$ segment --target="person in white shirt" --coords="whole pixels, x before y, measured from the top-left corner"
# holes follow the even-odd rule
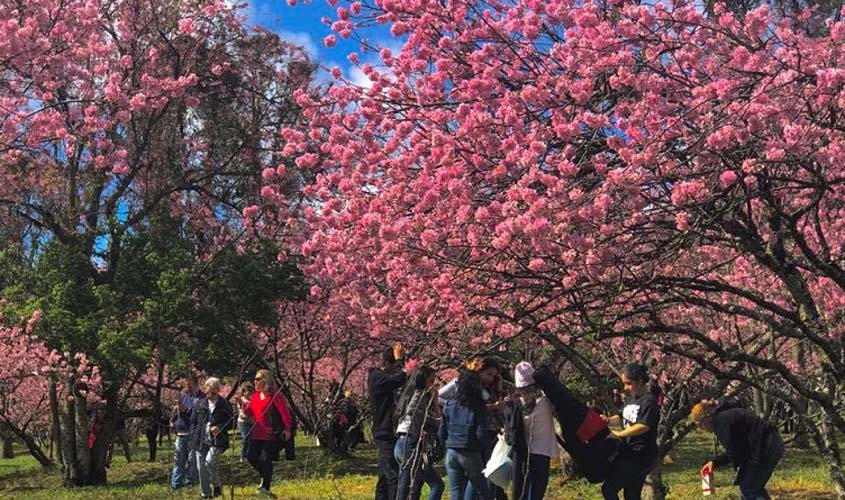
[[[553,409],[549,400],[536,384],[533,378],[534,368],[530,363],[523,361],[516,366],[514,379],[517,390],[517,398],[511,406],[513,416],[508,431],[511,444],[514,448],[514,474],[512,499],[517,500],[540,500],[544,497],[548,483],[551,458],[559,454],[553,416]]]
[[[249,450],[251,429],[254,422],[254,419],[247,415],[245,410],[249,404],[250,399],[255,390],[254,385],[250,382],[245,382],[239,391],[240,399],[236,400],[238,412],[237,424],[241,437],[241,447],[240,462],[247,462]]]

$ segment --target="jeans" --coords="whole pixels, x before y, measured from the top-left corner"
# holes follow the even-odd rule
[[[375,495],[375,500],[396,500],[396,496],[398,485],[398,464],[394,457],[395,440],[391,439],[375,439],[374,441],[377,447],[378,455],[378,478]]]
[[[611,471],[608,477],[602,485],[602,492],[604,500],[618,500],[618,492],[624,489],[624,500],[641,500],[642,490],[647,476],[655,461],[655,457],[630,457],[621,455],[611,464]]]
[[[530,454],[527,463],[522,466],[521,470],[517,471],[514,480],[514,500],[543,500],[548,485],[550,466],[550,457],[536,454]]]
[[[250,441],[250,437],[252,426],[253,424],[247,423],[249,422],[238,421],[238,428],[241,435],[242,442],[241,443],[241,459],[246,460],[248,456]]]
[[[223,448],[205,445],[197,452],[197,464],[200,486],[203,497],[211,497],[213,492],[212,485],[216,491],[222,490],[222,484],[219,471],[220,461],[220,455],[224,452]]]
[[[473,500],[474,495],[479,493],[483,500],[493,500],[487,485],[487,481],[482,472],[484,466],[480,452],[469,450],[460,450],[448,448],[446,453],[445,464],[450,486],[450,500]],[[468,488],[468,484],[472,484],[472,489]]]
[[[269,490],[271,485],[274,465],[273,462],[273,457],[276,452],[276,442],[269,440],[251,440],[249,452],[247,459],[249,463],[259,474],[261,478],[260,487]]]
[[[196,451],[189,444],[189,436],[177,436],[175,441],[174,466],[172,473],[171,486],[174,490],[184,486],[191,486],[198,483]]]
[[[738,481],[741,500],[770,500],[770,497],[765,487],[775,468],[783,456],[784,452],[784,445],[780,436],[775,432],[766,440],[765,451],[760,455],[766,458],[766,463],[762,464],[749,464],[743,465],[740,469]]]
[[[425,460],[421,454],[416,453],[419,445],[418,439],[410,438],[406,435],[402,435],[397,440],[394,450],[394,456],[399,466],[399,471],[397,495],[397,500],[419,500],[422,488],[423,482],[427,483],[430,488],[428,500],[440,500],[444,490],[444,484],[439,474],[432,465]]]

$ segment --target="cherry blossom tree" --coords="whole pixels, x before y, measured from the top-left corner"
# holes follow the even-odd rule
[[[283,163],[279,127],[299,119],[291,92],[310,83],[314,67],[304,52],[264,30],[248,30],[236,8],[222,0],[181,1],[38,0],[31,2],[4,2],[0,11],[0,117],[0,218],[15,222],[3,243],[15,248],[14,258],[31,280],[20,280],[2,290],[19,317],[36,306],[44,312],[37,334],[51,350],[83,354],[102,371],[105,414],[100,437],[90,451],[81,437],[87,425],[87,402],[74,389],[80,380],[57,381],[49,391],[54,421],[61,420],[65,433],[62,453],[67,484],[105,483],[105,465],[118,405],[126,382],[154,362],[153,352],[165,353],[167,335],[177,339],[216,327],[213,314],[204,316],[205,324],[188,323],[184,314],[213,310],[224,302],[228,314],[244,296],[227,299],[211,285],[232,285],[240,256],[250,252],[239,243],[246,232],[242,216],[258,200],[263,170]],[[152,253],[147,234],[169,224],[191,262],[178,261],[176,251]],[[157,271],[145,283],[132,269],[137,263]],[[144,301],[160,291],[174,293],[172,303]],[[166,362],[186,364],[186,353],[169,351]],[[74,395],[75,404],[64,404],[61,393]],[[231,325],[244,325],[244,318],[231,316]],[[264,303],[252,300],[252,311]]]
[[[281,133],[298,167],[315,171],[315,181],[304,190],[310,201],[301,212],[307,273],[323,283],[313,292],[339,295],[373,322],[373,333],[412,331],[422,342],[446,344],[464,339],[478,345],[518,337],[564,343],[589,338],[601,348],[639,340],[638,349],[680,357],[721,379],[736,381],[778,398],[797,410],[811,405],[813,441],[828,460],[841,497],[845,498],[845,473],[836,435],[845,431],[842,408],[845,367],[841,313],[843,296],[842,168],[845,67],[845,23],[829,19],[821,35],[800,24],[812,14],[802,10],[793,21],[762,6],[739,17],[717,2],[708,13],[692,2],[677,1],[645,5],[624,0],[582,3],[565,0],[454,1],[446,2],[380,0],[373,4],[343,3],[331,27],[339,37],[357,37],[359,26],[384,24],[402,45],[398,51],[361,40],[361,52],[378,53],[379,64],[366,63],[359,53],[348,56],[372,82],[363,88],[341,79],[323,94],[299,92],[297,101],[306,111],[308,127],[289,127]]]
[[[262,362],[272,367],[282,380],[282,387],[302,428],[308,432],[320,437],[320,444],[328,450],[332,449],[330,416],[333,410],[332,404],[347,388],[359,397],[366,394],[366,378],[368,369],[377,365],[384,340],[361,334],[367,331],[367,325],[356,317],[354,312],[343,304],[327,297],[303,301],[284,301],[279,304],[279,322],[271,328],[255,329],[255,341],[260,350]]]

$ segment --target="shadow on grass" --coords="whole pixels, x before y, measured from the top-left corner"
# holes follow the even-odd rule
[[[350,457],[343,457],[327,454],[317,446],[298,446],[296,450],[296,459],[292,461],[281,460],[275,464],[274,477],[283,480],[303,480],[324,478],[329,476],[338,477],[349,475],[375,475],[377,468],[376,452],[374,446],[364,445],[352,451]],[[109,486],[129,489],[150,484],[168,484],[170,479],[171,453],[164,453],[155,463],[143,462],[135,462],[127,464],[121,460],[113,466],[109,476]],[[239,486],[247,486],[258,483],[259,476],[248,463],[241,463],[238,456],[233,455],[233,450],[229,450],[221,457],[220,472],[223,483]]]

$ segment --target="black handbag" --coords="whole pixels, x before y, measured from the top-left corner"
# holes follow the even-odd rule
[[[446,454],[446,449],[445,445],[437,433],[426,433],[426,453],[428,458],[428,462],[432,464],[440,461],[444,459]]]
[[[272,454],[272,461],[279,461],[279,451],[286,447],[288,439],[286,439],[284,435],[285,427],[280,413],[275,404],[275,398],[279,395],[276,393],[270,403],[270,410],[271,430],[274,440],[274,450]]]

